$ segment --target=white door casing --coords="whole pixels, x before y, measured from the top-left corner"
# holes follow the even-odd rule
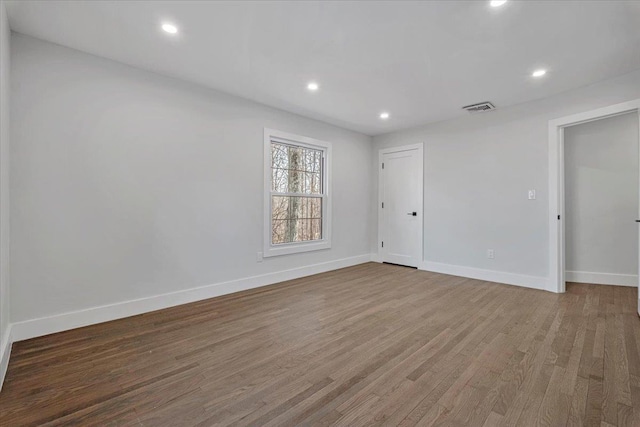
[[[422,144],[391,148],[380,150],[379,155],[379,243],[379,261],[418,267],[422,260],[423,232],[423,149]]]

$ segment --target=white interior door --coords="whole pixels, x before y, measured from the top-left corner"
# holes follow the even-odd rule
[[[422,198],[423,178],[422,163],[423,165],[422,146],[399,151],[392,151],[386,150],[381,153],[380,183],[381,187],[380,196],[380,211],[381,215],[380,228],[380,250],[382,261],[402,265],[417,267],[422,257],[422,213],[423,207]]]

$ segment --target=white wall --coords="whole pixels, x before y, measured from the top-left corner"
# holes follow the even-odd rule
[[[370,254],[371,138],[367,136],[110,61],[14,33],[12,41],[12,155],[11,162],[12,220],[11,321],[17,322],[315,264]],[[263,196],[263,128],[267,127],[333,142],[333,244],[330,250],[270,258],[259,264],[255,255],[262,250]]]
[[[424,142],[425,151],[424,222],[424,247],[425,267],[450,271],[455,269],[439,267],[450,266],[511,274],[504,281],[544,288],[547,282],[549,249],[548,232],[548,120],[633,99],[640,98],[640,71],[541,100],[523,104],[490,112],[374,137],[374,149]],[[528,189],[537,189],[537,200],[527,200]],[[490,248],[495,250],[495,259],[487,259],[486,252]],[[377,202],[372,203],[372,216],[377,219]],[[377,168],[373,168],[372,182],[376,185]],[[372,240],[372,251],[377,252],[377,238]],[[377,227],[372,225],[372,235],[377,237]],[[499,277],[495,275],[484,275],[489,278]]]
[[[9,255],[10,251],[9,242],[9,137],[10,132],[9,128],[10,106],[9,100],[10,76],[10,30],[6,13],[4,1],[0,1],[0,388],[1,388],[8,361],[8,353],[10,349],[9,310]]]
[[[605,283],[618,284],[637,283],[638,265],[638,226],[635,222],[638,214],[638,113],[632,113],[565,128],[564,134],[565,150],[565,213],[566,259],[567,281],[601,282],[605,278]]]

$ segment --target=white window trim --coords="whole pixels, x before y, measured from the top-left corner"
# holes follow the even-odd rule
[[[264,215],[263,257],[269,257],[327,249],[331,248],[331,143],[303,136],[288,133],[272,129],[264,128]],[[272,245],[272,237],[271,204],[271,141],[293,144],[322,150],[324,154],[323,193],[322,232],[322,240]]]

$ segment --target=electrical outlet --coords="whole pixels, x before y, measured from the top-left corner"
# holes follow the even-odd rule
[[[535,200],[536,198],[536,190],[534,189],[530,189],[532,190],[528,190],[528,199],[531,200]]]
[[[257,252],[257,256],[256,259],[258,263],[264,262],[263,261],[263,252]]]
[[[490,259],[494,259],[495,257],[494,250],[492,249],[488,249],[487,252],[487,258]]]

